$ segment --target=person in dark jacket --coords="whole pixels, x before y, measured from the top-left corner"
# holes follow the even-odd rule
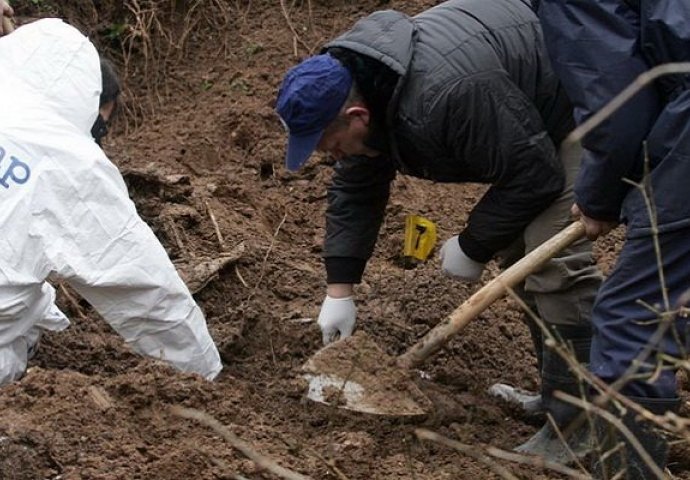
[[[298,170],[316,149],[331,154],[337,161],[328,197],[327,224],[324,251],[328,287],[318,320],[325,343],[350,335],[357,319],[352,286],[360,282],[368,259],[372,253],[396,172],[439,182],[481,182],[491,186],[470,213],[466,228],[446,241],[440,251],[443,272],[456,279],[478,281],[486,262],[499,255],[507,266],[570,224],[571,186],[580,162],[579,148],[558,152],[561,142],[574,125],[571,106],[550,66],[538,19],[528,3],[520,0],[450,0],[413,17],[394,11],[378,11],[357,22],[352,29],[326,45],[323,52],[302,62],[287,73],[278,94],[277,110],[289,133],[286,164],[289,170]],[[591,243],[583,239],[527,279],[521,291],[524,298],[560,339],[573,348],[579,361],[588,359],[591,334],[589,314],[601,277],[591,257]],[[542,380],[542,406],[562,424],[569,420],[572,411],[553,397],[556,389],[578,394],[578,382],[563,360],[541,344],[541,330],[532,327]],[[549,423],[520,449],[559,461],[566,453]]]
[[[583,164],[575,185],[575,212],[580,215],[590,238],[597,238],[621,220],[627,227],[627,237],[615,267],[600,291],[593,310],[594,337],[591,354],[591,372],[655,415],[678,410],[680,401],[677,389],[674,362],[663,364],[656,358],[684,358],[688,349],[685,345],[686,319],[677,314],[685,291],[690,287],[690,203],[687,199],[687,182],[690,177],[690,74],[677,74],[661,77],[636,95],[585,137]],[[670,0],[542,0],[539,11],[554,67],[574,103],[577,122],[582,122],[598,111],[642,73],[660,64],[690,61],[690,2]],[[602,444],[608,447],[623,443],[607,461],[597,462],[597,475],[608,478],[627,464],[626,479],[654,478],[652,467],[643,461],[626,436],[601,421],[596,429]],[[629,410],[622,421],[636,437],[660,469],[665,465],[668,446],[664,437],[648,425],[636,422],[636,415]],[[625,180],[645,184],[646,195]],[[645,142],[649,173],[645,176]],[[657,241],[662,265],[658,268]],[[653,215],[648,208],[647,199],[653,206]],[[611,411],[619,415],[620,410],[612,406]]]

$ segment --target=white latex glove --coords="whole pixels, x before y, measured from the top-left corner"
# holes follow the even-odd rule
[[[351,335],[355,325],[356,319],[356,308],[352,296],[341,298],[334,298],[327,295],[322,305],[318,320],[319,327],[321,328],[324,344],[328,344],[340,338],[345,338]]]
[[[442,271],[445,275],[455,279],[471,282],[475,282],[479,280],[485,265],[470,258],[464,253],[459,244],[457,235],[450,238],[445,242],[440,251],[441,265]]]

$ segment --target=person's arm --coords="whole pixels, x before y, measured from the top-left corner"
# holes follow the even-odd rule
[[[395,169],[390,162],[382,158],[353,157],[342,160],[336,165],[332,184],[328,192],[328,206],[326,216],[326,238],[324,244],[324,255],[327,273],[327,293],[321,307],[318,321],[324,344],[350,336],[356,324],[356,309],[353,296],[353,285],[360,282],[367,262],[373,251],[384,214],[390,191],[390,183],[395,175]]]
[[[222,368],[218,352],[210,335],[202,312],[178,274],[164,249],[149,227],[138,215],[119,172],[94,145],[88,155],[99,159],[91,162],[77,162],[62,158],[54,159],[51,168],[40,176],[35,191],[40,193],[33,201],[35,234],[43,237],[45,253],[59,276],[67,281],[87,300],[136,352],[169,362],[180,370],[199,373],[208,379],[214,378]]]
[[[539,14],[552,63],[575,107],[576,122],[581,123],[598,111],[649,67],[640,55],[639,15],[631,10],[624,0],[541,0]],[[623,179],[639,180],[642,172],[642,143],[659,112],[660,104],[655,89],[648,87],[634,96],[583,140],[585,151],[575,189],[576,205],[586,217],[596,220],[613,222],[618,220],[623,200],[630,187]]]
[[[487,262],[499,251],[511,244],[534,218],[559,196],[564,187],[565,175],[555,147],[536,108],[505,74],[500,72],[488,72],[462,81],[448,92],[447,104],[454,107],[446,119],[445,142],[455,161],[461,166],[465,180],[492,184],[490,188],[470,212],[466,228],[459,234],[458,241],[463,253],[472,260],[481,263]]]
[[[373,251],[384,216],[390,192],[390,184],[395,175],[395,168],[391,162],[383,158],[351,157],[338,162],[335,167],[332,184],[328,191],[328,205],[326,213],[326,236],[324,244],[324,255],[328,284],[355,284],[360,282],[367,262]]]

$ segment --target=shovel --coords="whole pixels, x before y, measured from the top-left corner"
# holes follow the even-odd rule
[[[362,332],[330,344],[316,352],[302,367],[303,376],[309,383],[308,398],[317,402],[336,405],[341,408],[366,413],[401,417],[426,415],[431,409],[432,404],[411,379],[410,372],[435,353],[472,320],[511,288],[518,284],[563,249],[584,236],[584,226],[578,220],[548,240],[490,281],[450,314],[446,319],[431,330],[420,340],[397,358],[387,355],[372,339]]]

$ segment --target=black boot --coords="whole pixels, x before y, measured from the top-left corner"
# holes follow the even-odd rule
[[[538,432],[526,442],[515,449],[516,452],[540,456],[547,460],[565,464],[573,460],[569,449],[579,458],[587,454],[591,449],[591,438],[589,425],[585,418],[578,418],[581,411],[578,407],[555,398],[554,393],[560,391],[575,397],[582,397],[583,387],[576,376],[570,369],[567,362],[552,349],[544,347],[542,351],[542,402],[544,410],[552,417],[561,434],[567,434],[567,446],[563,444],[556,430],[548,420]],[[588,364],[591,341],[591,330],[587,327],[559,326],[549,326],[557,340],[565,344],[580,364],[584,365]]]
[[[612,478],[619,472],[624,470],[625,474],[616,478],[631,480],[643,480],[656,478],[649,466],[642,458],[626,437],[614,426],[602,418],[596,418],[595,427],[599,453],[593,460],[593,472],[594,478],[604,480]],[[623,423],[636,438],[662,472],[665,467],[668,453],[668,443],[663,434],[656,429],[651,423],[638,420],[637,414],[628,410],[621,419]],[[655,415],[661,415],[668,411],[678,412],[680,404],[680,398],[657,398],[627,397]],[[611,406],[608,410],[618,416]]]

